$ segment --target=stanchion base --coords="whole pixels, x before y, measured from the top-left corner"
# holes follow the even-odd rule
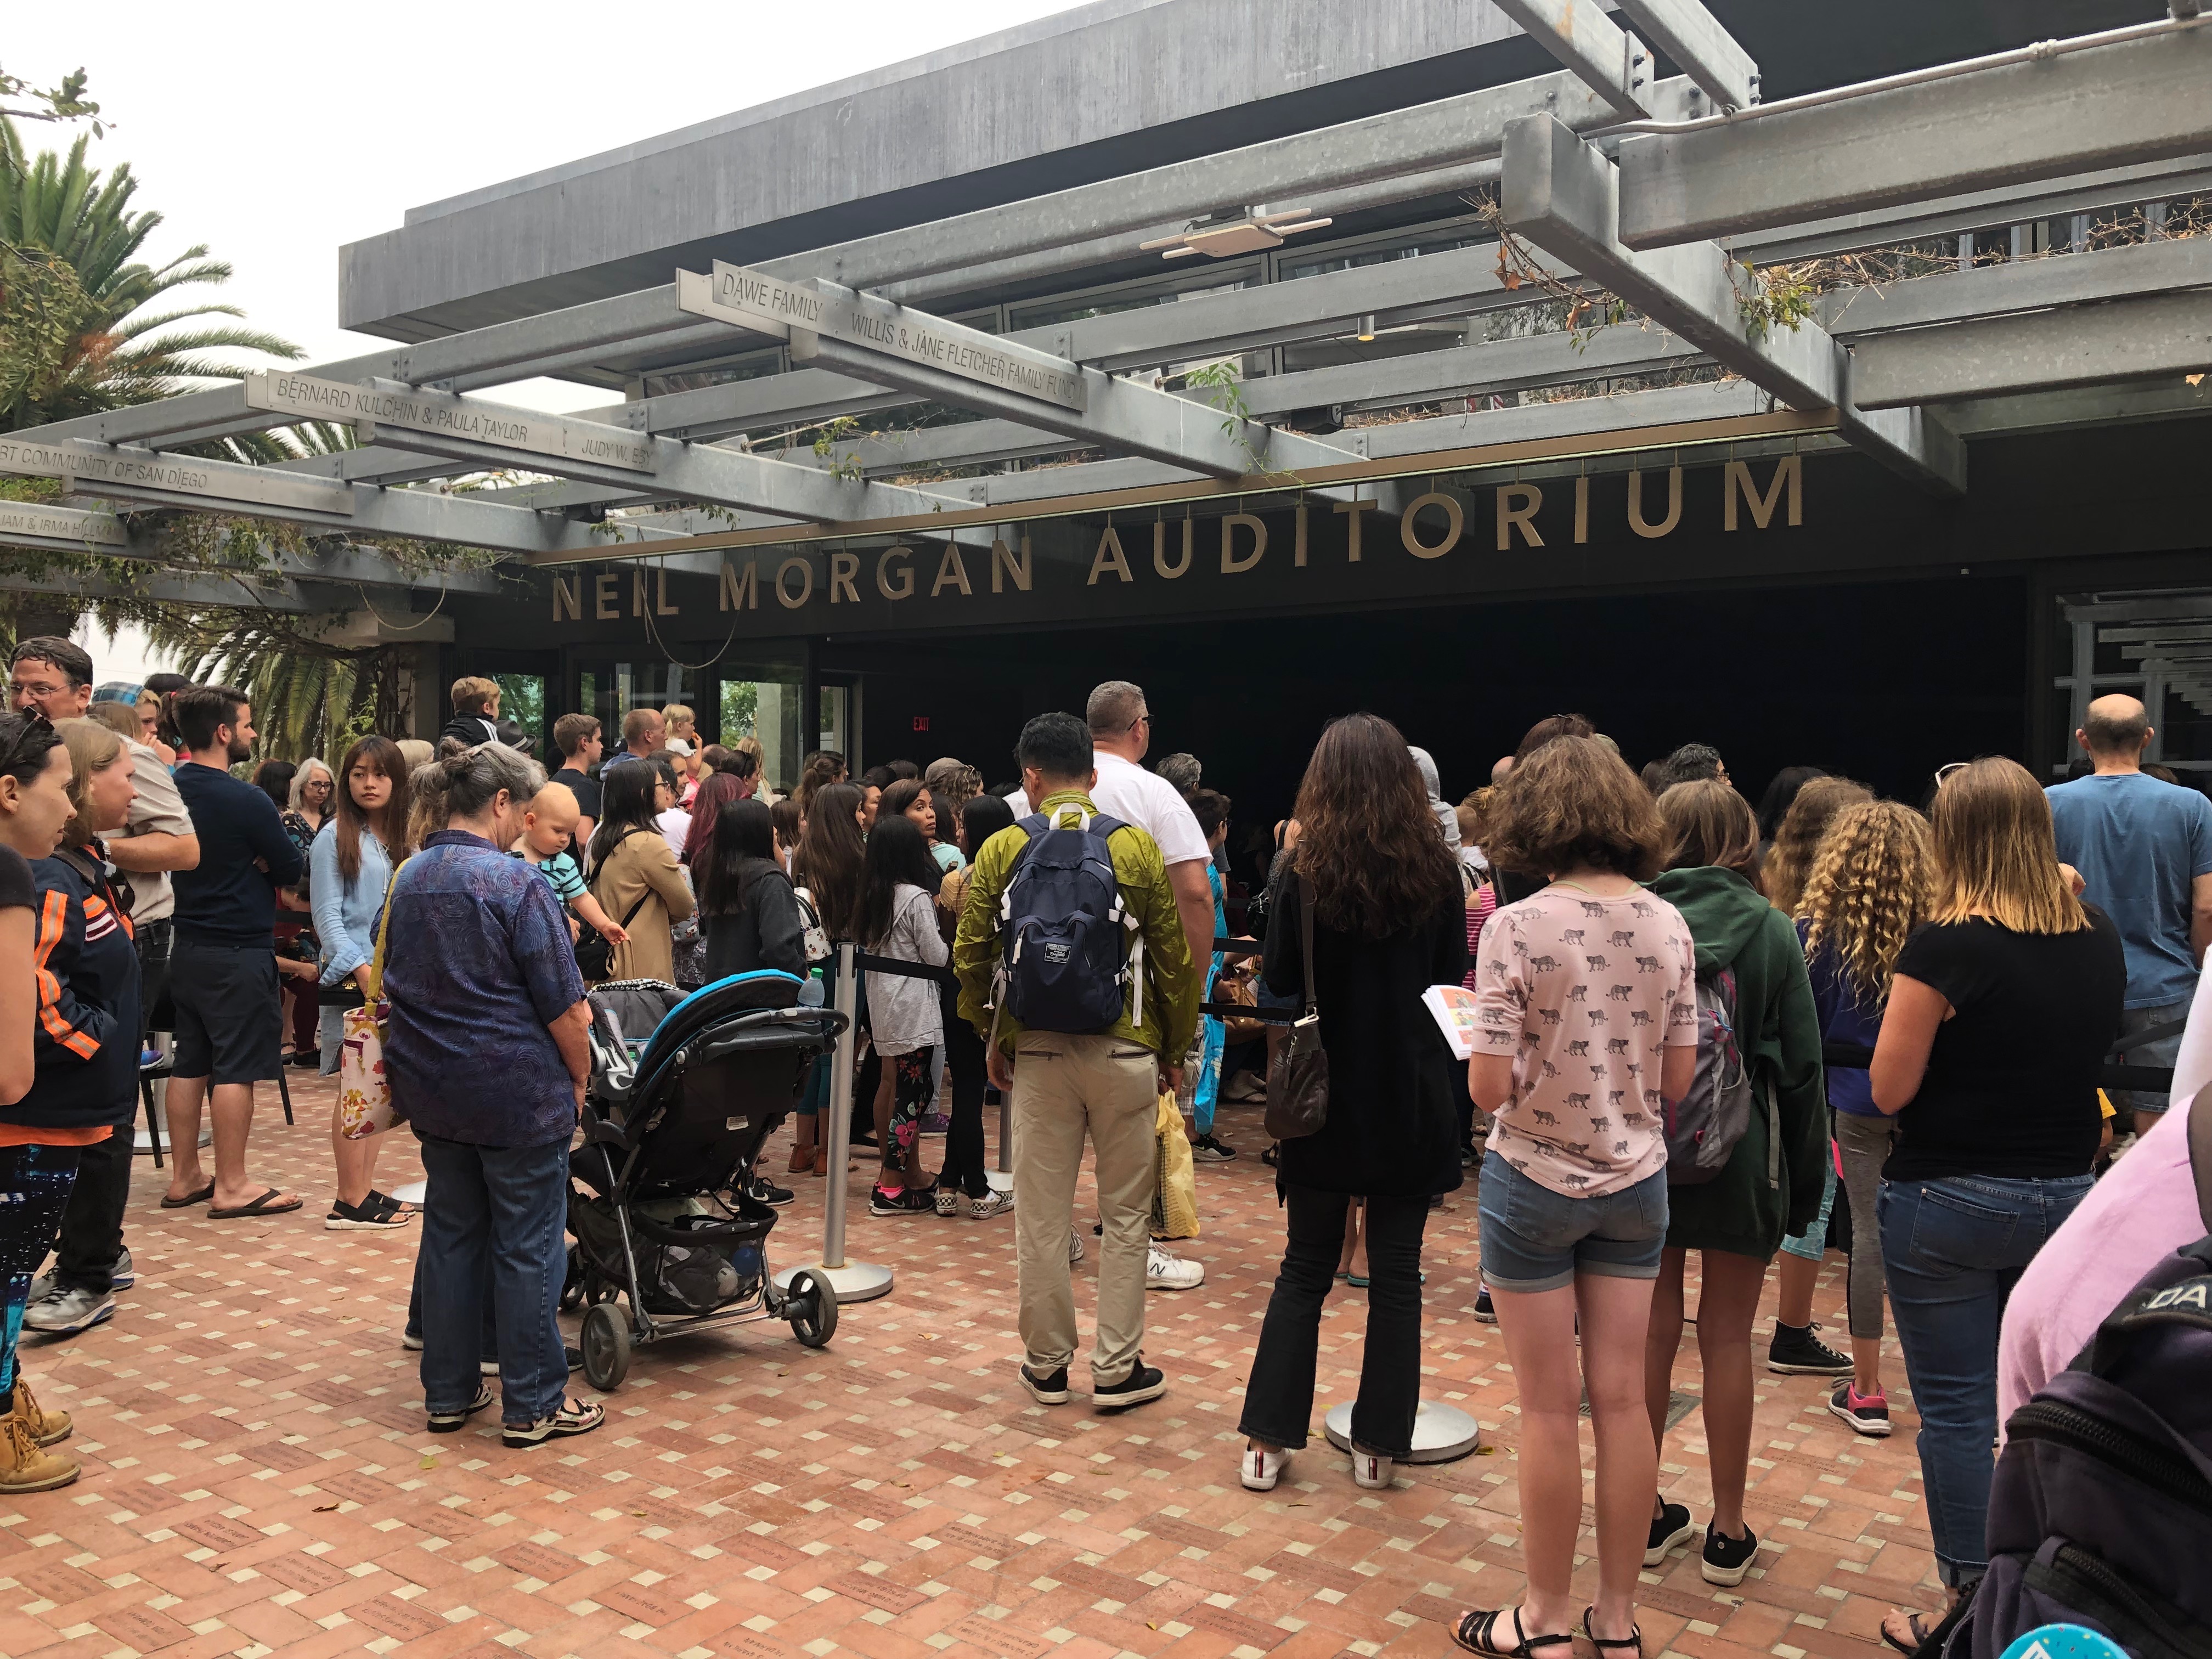
[[[136,1129],[133,1145],[134,1156],[150,1158],[153,1148],[143,1121]],[[212,1127],[204,1121],[199,1135],[198,1145],[203,1150],[212,1145]],[[162,1146],[166,1157],[170,1146],[166,1127],[163,1133]]]
[[[787,1291],[793,1277],[800,1271],[810,1271],[827,1279],[836,1291],[841,1305],[876,1300],[890,1293],[894,1284],[893,1269],[875,1264],[849,1262],[842,1267],[831,1268],[817,1264],[803,1264],[772,1274],[779,1288]]]
[[[416,1204],[419,1206],[425,1201],[427,1195],[427,1180],[402,1184],[393,1188],[391,1195],[398,1201]]]
[[[1413,1464],[1432,1464],[1455,1461],[1474,1453],[1480,1444],[1480,1429],[1475,1419],[1458,1407],[1423,1401],[1419,1405],[1413,1437],[1413,1453],[1402,1461]],[[1325,1416],[1325,1432],[1332,1445],[1348,1453],[1352,1449],[1350,1431],[1353,1407],[1348,1402],[1333,1407]]]
[[[1001,1171],[994,1170],[986,1173],[990,1188],[996,1193],[1012,1193],[1014,1189],[1014,1176],[1011,1171]]]

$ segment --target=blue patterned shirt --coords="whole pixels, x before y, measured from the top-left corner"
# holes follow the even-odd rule
[[[531,1146],[568,1139],[577,1122],[572,1082],[548,1025],[585,996],[564,918],[550,886],[534,869],[466,831],[434,832],[402,871],[393,892],[384,983],[392,1006],[385,1058],[395,1108],[421,1133],[441,1139],[492,1146]]]

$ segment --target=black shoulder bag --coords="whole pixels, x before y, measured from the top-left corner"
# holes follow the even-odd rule
[[[1316,992],[1314,955],[1314,891],[1310,882],[1301,875],[1299,878],[1300,914],[1299,923],[1305,994],[1303,1015],[1291,1026],[1289,1037],[1278,1049],[1268,1072],[1265,1125],[1267,1134],[1279,1140],[1304,1138],[1317,1132],[1326,1124],[1328,1107],[1328,1059],[1322,1042]]]

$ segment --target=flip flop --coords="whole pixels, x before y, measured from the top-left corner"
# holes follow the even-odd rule
[[[163,1209],[179,1209],[209,1202],[215,1193],[215,1184],[211,1180],[204,1188],[180,1198],[165,1194],[160,1199],[160,1207]]]
[[[1907,1627],[1915,1638],[1914,1646],[1907,1647],[1897,1641],[1888,1630],[1886,1619],[1882,1623],[1880,1632],[1882,1641],[1898,1652],[1910,1656],[1918,1652],[1936,1627],[1936,1621],[1920,1613],[1909,1611],[1906,1615]]]
[[[266,1190],[246,1206],[227,1208],[210,1207],[210,1218],[223,1220],[276,1215],[299,1210],[302,1206],[302,1200],[295,1197],[290,1203],[271,1206],[267,1200],[281,1196],[281,1189],[272,1188]]]

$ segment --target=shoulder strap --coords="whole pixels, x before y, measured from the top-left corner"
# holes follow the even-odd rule
[[[388,932],[393,896],[399,873],[411,860],[411,855],[394,869],[388,881],[385,901],[380,915],[376,940],[372,955],[372,971],[380,997],[384,992]]]
[[[2200,1214],[2209,1235],[2212,1233],[2212,1085],[2206,1086],[2185,1108],[2189,1113],[2187,1129],[2189,1155]]]
[[[106,886],[100,871],[79,848],[64,845],[57,847],[53,855],[76,872],[91,885],[96,895]]]
[[[1304,969],[1306,1017],[1312,1018],[1317,1010],[1315,975],[1313,932],[1314,890],[1310,880],[1301,874],[1299,878],[1301,947]]]

